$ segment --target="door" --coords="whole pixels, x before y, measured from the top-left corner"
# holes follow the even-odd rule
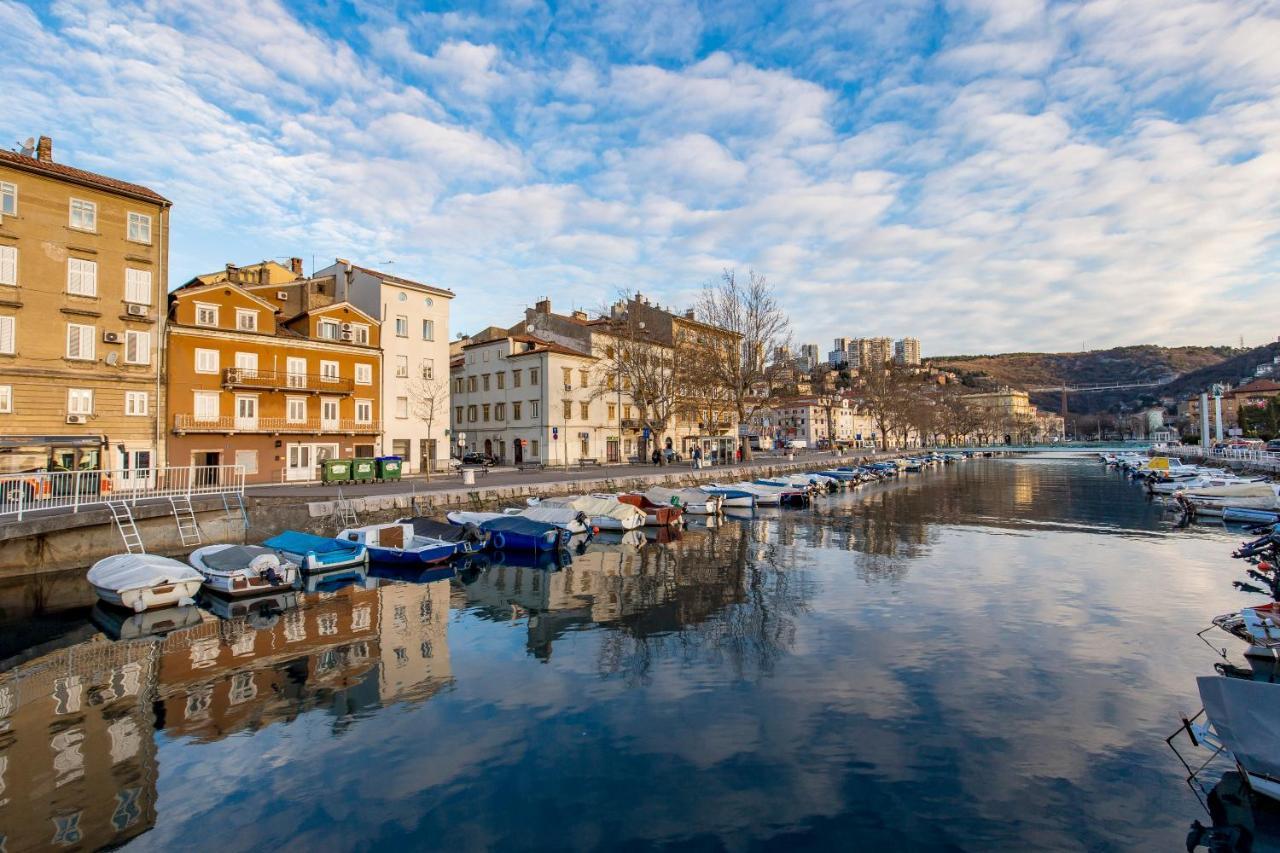
[[[256,353],[237,352],[235,355],[235,365],[237,373],[241,380],[251,380],[257,378],[258,368],[258,357]]]
[[[307,385],[306,368],[306,358],[289,357],[287,360],[287,385],[291,388],[305,388]]]
[[[484,443],[484,452],[486,456],[492,456],[492,442],[490,439],[486,439]]]
[[[516,438],[513,443],[513,455],[515,464],[518,465],[523,462],[523,440]]]
[[[307,480],[311,479],[313,475],[312,449],[310,445],[304,444],[288,444],[286,480],[292,481]]]
[[[256,395],[236,395],[235,430],[255,430],[258,425],[258,399]]]
[[[421,459],[419,471],[422,472],[433,470],[434,461],[436,457],[437,443],[436,439],[420,439],[420,455]]]
[[[339,401],[334,398],[322,398],[321,405],[321,430],[324,432],[336,432],[339,428]]]
[[[192,456],[192,463],[194,467],[193,486],[198,487],[206,487],[216,485],[218,482],[222,456],[221,452],[213,451],[193,451]]]
[[[606,451],[607,461],[611,463],[616,463],[620,461],[619,441],[615,438],[609,438],[606,443]]]
[[[149,488],[155,481],[155,472],[152,467],[152,455],[150,450],[119,451],[120,455],[120,475],[115,487],[132,490]]]

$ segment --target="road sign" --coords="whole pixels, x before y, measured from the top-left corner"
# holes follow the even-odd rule
[[[651,433],[650,428],[646,426],[643,428],[642,433],[643,438],[647,441],[650,437]]]
[[[552,435],[553,441],[558,439],[558,427],[552,427]]]

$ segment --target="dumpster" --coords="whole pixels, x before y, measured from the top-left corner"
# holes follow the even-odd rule
[[[402,459],[398,456],[383,456],[376,458],[377,468],[377,476],[379,480],[387,481],[400,480],[402,471]]]
[[[355,458],[352,464],[352,479],[359,482],[366,482],[373,481],[377,472],[377,464],[374,458]]]
[[[323,461],[321,471],[321,481],[325,483],[339,483],[353,480],[352,471],[352,460],[331,458]]]

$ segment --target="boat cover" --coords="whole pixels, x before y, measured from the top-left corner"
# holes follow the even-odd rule
[[[625,520],[638,515],[642,523],[646,514],[637,507],[619,502],[615,499],[590,496],[579,496],[568,498],[554,498],[541,501],[540,505],[556,507],[569,507],[590,516],[608,516],[621,520]]]
[[[192,568],[176,560],[157,555],[143,554],[120,554],[105,558],[94,564],[87,574],[87,580],[94,586],[119,592],[135,589],[141,589],[168,583],[179,583],[193,581],[204,582],[204,576]]]
[[[527,518],[531,520],[559,526],[577,522],[585,523],[583,513],[573,508],[565,507],[540,505],[524,509],[519,513],[519,517]]]
[[[1246,771],[1280,780],[1280,684],[1214,675],[1197,678],[1197,684],[1207,717],[1222,742]]]
[[[265,555],[279,558],[279,554],[275,550],[265,547],[249,545],[235,545],[231,547],[211,552],[201,553],[200,558],[207,567],[222,572],[232,572],[249,568],[251,562],[257,557]]]
[[[486,538],[476,523],[468,523],[457,525],[447,523],[424,517],[414,517],[400,520],[411,525],[416,536],[433,538],[452,543],[468,542],[482,544]]]
[[[505,517],[505,513],[489,512],[453,511],[446,514],[446,516],[450,523],[454,525],[476,524],[483,528],[485,523],[497,518]]]
[[[357,543],[346,542],[297,531],[286,531],[265,541],[264,546],[296,554],[305,554],[311,551],[318,554],[356,551],[363,547]]]
[[[1188,497],[1235,497],[1239,498],[1276,496],[1277,492],[1276,487],[1269,483],[1261,482],[1253,482],[1188,490],[1186,493]]]
[[[551,524],[540,522],[521,516],[515,516],[500,514],[494,518],[485,522],[481,525],[484,530],[493,531],[512,532],[534,537],[541,537],[550,531],[559,536],[559,529]]]
[[[658,486],[654,486],[644,493],[647,498],[655,503],[664,504],[675,504],[674,497],[681,506],[691,504],[704,504],[711,500],[715,500],[715,496],[711,493],[696,488],[674,489]]]

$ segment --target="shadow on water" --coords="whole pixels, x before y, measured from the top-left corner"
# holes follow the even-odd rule
[[[986,459],[818,500],[811,510],[767,510],[665,536],[600,536],[547,563],[491,554],[446,571],[381,571],[260,602],[207,601],[197,608],[141,616],[88,609],[72,584],[58,587],[63,606],[5,604],[5,663],[0,684],[0,849],[188,846],[218,826],[218,847],[419,848],[786,847],[943,849],[1179,849],[1195,806],[1162,746],[1169,709],[1191,705],[1188,689],[1208,652],[1192,633],[1232,599],[1217,573],[1224,532],[1182,531],[1135,487],[1097,465],[1078,462]]]

